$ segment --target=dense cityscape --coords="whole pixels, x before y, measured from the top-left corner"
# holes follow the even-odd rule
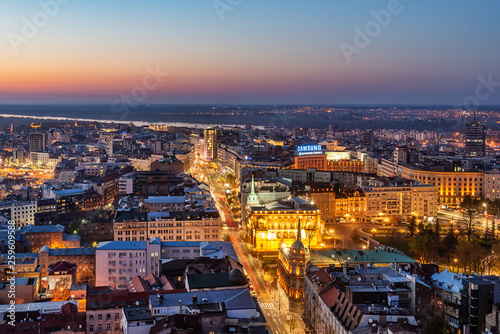
[[[33,122],[5,128],[1,133],[1,259],[0,311],[4,319],[0,332],[141,333],[282,333],[427,333],[458,332],[481,333],[498,328],[500,288],[500,250],[498,217],[500,208],[500,156],[494,143],[499,132],[487,128],[471,114],[461,133],[390,129],[340,129],[332,123],[327,129],[270,126],[266,127],[246,126],[198,128],[73,121]],[[9,318],[12,303],[15,307],[15,317]]]
[[[500,58],[498,1],[326,0],[307,1],[273,0],[105,0],[0,1],[0,284],[0,334],[500,334]]]

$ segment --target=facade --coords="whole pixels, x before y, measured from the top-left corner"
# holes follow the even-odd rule
[[[316,247],[321,243],[321,236],[325,226],[321,220],[321,214],[318,208],[308,200],[298,197],[294,197],[282,201],[270,203],[264,206],[251,206],[248,213],[247,233],[251,237],[251,241],[255,251],[260,252],[268,252],[275,253],[279,251],[280,247],[284,244],[290,245],[296,240],[299,220],[302,222],[302,237],[309,246]]]
[[[77,271],[76,282],[77,284],[88,283],[93,283],[95,272],[95,248],[85,248],[81,247],[77,248],[72,248],[52,249],[47,246],[43,246],[39,252],[39,263],[41,266],[41,288],[48,288],[48,280],[49,266],[61,261],[72,263],[77,265]]]
[[[222,222],[217,212],[191,211],[183,211],[181,212],[149,212],[147,218],[147,226],[148,238],[158,237],[163,241],[217,241],[221,239],[221,234]]]
[[[306,191],[308,191],[311,199],[319,209],[321,213],[321,219],[326,223],[335,223],[335,207],[336,203],[335,194],[335,189],[333,184],[329,183],[312,183],[306,186]]]
[[[478,197],[482,196],[485,189],[485,172],[444,172],[419,170],[406,167],[401,167],[401,176],[404,178],[414,180],[421,183],[434,185],[437,187],[438,195],[438,204],[459,205],[463,200],[464,196]]]
[[[66,234],[64,226],[60,225],[49,225],[33,226],[31,225],[21,229],[20,233],[24,234],[26,242],[27,240],[32,253],[38,253],[43,246],[47,246],[51,248],[75,248],[80,247],[80,235],[70,234]]]
[[[4,213],[9,219],[14,221],[16,228],[18,228],[29,225],[35,225],[35,215],[37,212],[37,201],[32,202],[4,202],[0,203],[0,213]]]
[[[398,182],[385,185],[377,185],[364,187],[363,190],[366,197],[366,215],[367,219],[373,222],[377,221],[382,222],[392,222],[396,219],[404,218],[408,217],[412,213],[418,217],[437,217],[437,209],[438,197],[436,187],[431,185],[416,185],[409,183],[398,185]]]
[[[484,197],[489,200],[494,201],[498,199],[500,199],[500,173],[496,172],[486,172],[484,175]]]
[[[146,213],[136,213],[126,212],[117,217],[113,223],[113,227],[114,241],[143,241],[147,240],[147,234],[148,236],[147,227],[147,217]]]
[[[47,152],[49,145],[49,141],[48,134],[46,133],[30,133],[29,136],[29,151],[32,152]]]
[[[311,155],[299,152],[295,159],[295,169],[301,169],[314,168],[318,170],[325,171],[359,172],[364,172],[363,161],[355,159],[351,159],[349,152],[319,151]]]
[[[209,128],[204,130],[204,158],[210,160],[216,160],[217,158],[217,131],[214,129]]]
[[[100,242],[95,251],[96,257],[96,262],[100,264],[97,266],[95,278],[96,282],[96,286],[109,286],[121,289],[127,289],[127,282],[138,276],[146,276],[151,273],[159,276],[160,267],[161,241],[157,238],[145,241],[118,241]]]
[[[129,195],[134,193],[134,188],[135,176],[133,173],[129,173],[124,175],[120,177],[119,182],[119,191],[118,189],[119,194],[124,195]]]
[[[486,128],[484,124],[480,124],[478,121],[474,120],[475,121],[465,124],[465,131],[464,135],[465,139],[465,152],[467,156],[474,157],[484,157],[486,154],[485,144],[486,140]]]

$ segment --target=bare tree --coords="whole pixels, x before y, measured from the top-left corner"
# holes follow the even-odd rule
[[[462,215],[461,226],[467,236],[467,240],[470,241],[472,236],[474,235],[477,224],[478,226],[479,220],[475,210],[467,209]]]

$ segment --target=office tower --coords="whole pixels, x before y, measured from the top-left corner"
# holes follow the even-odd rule
[[[205,159],[209,159],[211,160],[216,159],[217,155],[217,134],[215,129],[209,128],[204,130],[204,157]]]
[[[29,136],[29,151],[32,152],[46,152],[49,146],[49,141],[48,134],[46,133],[30,133]]]
[[[403,166],[407,164],[407,151],[405,147],[396,147],[394,151],[394,163],[398,164]]]
[[[474,117],[474,121],[465,125],[465,152],[467,156],[474,157],[481,157],[485,156],[486,150],[485,151],[486,132],[486,128],[484,124],[480,124]]]
[[[364,147],[368,147],[369,148],[373,147],[373,142],[374,138],[373,133],[371,130],[369,130],[363,134],[363,143]]]

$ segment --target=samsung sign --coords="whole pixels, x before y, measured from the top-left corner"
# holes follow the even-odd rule
[[[299,155],[308,155],[321,154],[323,153],[321,145],[302,145],[297,147],[297,151]]]

